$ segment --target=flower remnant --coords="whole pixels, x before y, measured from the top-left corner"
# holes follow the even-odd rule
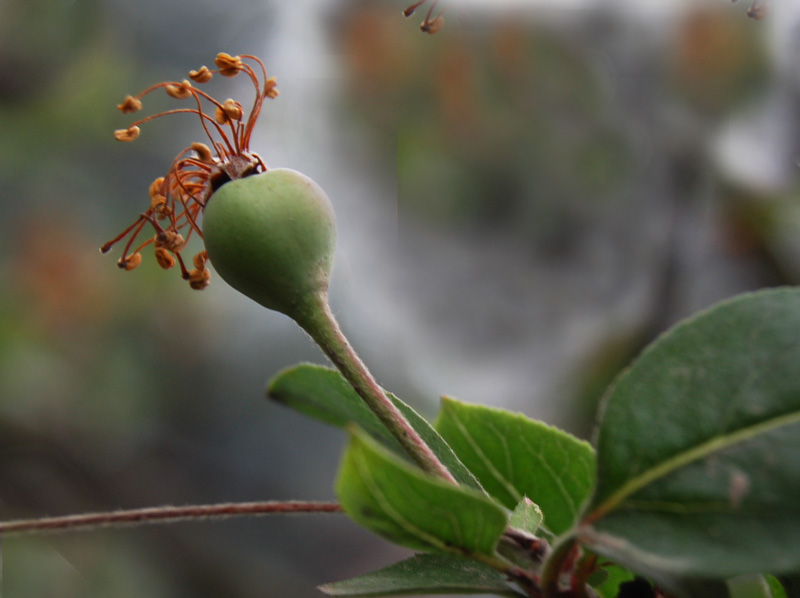
[[[420,27],[421,31],[430,34],[434,34],[441,30],[444,24],[444,14],[448,8],[444,9],[434,16],[433,15],[439,0],[433,0],[425,17]],[[421,0],[409,6],[403,11],[404,17],[410,17],[419,7],[427,2],[427,0]]]
[[[156,262],[166,270],[178,264],[183,278],[195,289],[203,289],[208,285],[210,273],[206,265],[207,255],[203,249],[192,258],[193,269],[188,268],[181,254],[193,234],[202,235],[198,220],[211,194],[226,182],[267,171],[266,163],[249,148],[251,136],[265,99],[278,97],[275,77],[268,77],[264,65],[257,57],[248,55],[234,56],[220,52],[215,59],[216,70],[205,66],[189,72],[189,80],[161,82],[148,88],[135,96],[127,96],[117,107],[124,115],[142,110],[142,97],[162,88],[171,98],[190,101],[193,106],[168,110],[143,118],[113,133],[118,141],[134,141],[140,134],[140,127],[146,122],[164,116],[187,113],[198,117],[209,144],[195,141],[176,156],[165,175],[154,180],[149,187],[150,204],[134,222],[119,235],[101,247],[103,253],[110,251],[113,246],[128,238],[118,264],[123,270],[133,270],[141,263],[141,251],[149,245],[154,246]],[[195,86],[207,83],[216,74],[228,77],[234,77],[243,72],[255,86],[255,100],[248,114],[237,100],[229,99],[221,102]],[[154,234],[137,245],[137,240],[149,226]]]

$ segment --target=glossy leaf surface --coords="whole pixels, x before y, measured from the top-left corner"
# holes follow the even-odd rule
[[[581,532],[596,550],[637,570],[675,576],[726,577],[762,571],[785,572],[800,570],[800,340],[800,290],[780,289],[744,295],[720,304],[674,328],[652,344],[614,384],[606,400],[598,435],[598,487]]]

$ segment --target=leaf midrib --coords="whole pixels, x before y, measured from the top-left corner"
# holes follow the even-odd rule
[[[523,496],[512,481],[506,478],[506,476],[496,468],[493,462],[484,452],[480,445],[469,432],[457,413],[451,409],[449,415],[464,438],[492,476],[516,502],[522,501]],[[504,441],[502,434],[496,434],[503,443],[504,452],[508,460],[508,448]]]
[[[619,506],[627,497],[631,496],[649,484],[691,463],[699,460],[715,452],[729,448],[739,443],[745,442],[759,435],[787,425],[800,422],[800,411],[773,418],[728,434],[715,436],[691,449],[676,455],[656,466],[629,480],[586,516],[584,523],[593,523]]]

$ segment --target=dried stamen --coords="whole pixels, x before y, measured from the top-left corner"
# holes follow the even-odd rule
[[[122,129],[114,131],[114,137],[119,141],[127,142],[135,140],[139,136],[140,132],[140,128],[137,126],[132,126],[127,129]]]
[[[132,113],[137,111],[142,108],[142,104],[140,100],[132,96],[128,95],[121,104],[120,103],[117,107],[121,112],[126,113]]]
[[[197,290],[202,290],[208,286],[210,279],[210,271],[207,269],[193,269],[189,274],[188,280],[191,288]]]
[[[209,144],[196,141],[177,155],[165,176],[154,179],[149,188],[150,206],[128,228],[100,249],[105,253],[124,238],[128,239],[118,264],[124,270],[133,270],[141,261],[141,250],[148,245],[154,244],[156,260],[162,268],[169,269],[178,263],[184,279],[188,280],[192,288],[201,289],[208,285],[211,273],[206,267],[207,255],[204,250],[194,256],[194,270],[188,271],[180,254],[194,233],[203,238],[197,222],[208,198],[216,188],[228,181],[267,170],[264,160],[249,150],[250,138],[264,100],[278,97],[275,78],[268,77],[263,63],[253,55],[234,56],[220,52],[214,61],[219,70],[213,71],[204,66],[189,73],[189,78],[197,84],[208,82],[215,72],[230,77],[243,73],[252,81],[256,96],[248,114],[236,100],[231,99],[221,102],[194,86],[189,80],[164,82],[152,86],[135,96],[128,96],[116,107],[125,114],[139,111],[142,106],[142,97],[163,88],[170,97],[181,100],[194,100],[193,106],[163,111],[136,121],[127,128],[115,131],[114,136],[118,141],[132,141],[138,137],[141,125],[151,120],[173,114],[192,114],[198,117]],[[135,248],[136,240],[148,224],[155,229],[155,234]]]
[[[201,270],[205,269],[205,265],[208,259],[208,253],[204,250],[194,256],[193,263],[196,269]]]
[[[272,77],[266,80],[265,87],[265,96],[271,99],[275,99],[279,94],[279,92],[276,87],[277,83],[275,77]]]
[[[220,124],[227,124],[233,121],[241,120],[243,114],[242,105],[231,99],[229,99],[224,102],[222,106],[218,107],[215,112],[215,120]]]
[[[192,88],[191,84],[187,79],[178,84],[169,84],[165,86],[166,93],[175,99],[186,99],[192,96]]]
[[[189,72],[189,77],[194,81],[201,84],[206,83],[212,79],[212,73],[206,66],[202,66],[199,70],[193,70]]]
[[[214,160],[213,155],[210,149],[206,144],[199,142],[195,142],[190,146],[193,151],[197,154],[197,158],[202,162],[208,164],[213,164]]]
[[[426,2],[428,0],[421,0],[407,7],[403,12],[405,17],[409,17],[413,15],[417,8]]]
[[[141,254],[137,252],[132,255],[125,257],[119,259],[117,263],[119,267],[125,270],[130,271],[136,268],[141,262],[142,258]]]
[[[161,268],[167,270],[171,268],[175,265],[175,260],[165,248],[161,247],[157,247],[155,250],[155,257],[158,263]]]
[[[239,71],[243,69],[242,61],[240,56],[232,56],[226,53],[219,53],[215,59],[215,65],[220,69],[220,73],[224,76],[232,77],[237,75]]]
[[[154,238],[154,243],[157,248],[164,248],[175,253],[180,252],[185,247],[186,243],[183,237],[178,233],[170,230],[158,231]]]

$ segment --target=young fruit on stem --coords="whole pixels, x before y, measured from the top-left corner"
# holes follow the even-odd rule
[[[178,154],[166,174],[150,184],[150,205],[134,223],[100,249],[105,253],[127,238],[118,266],[131,271],[141,263],[143,249],[153,244],[158,265],[167,270],[178,264],[183,278],[197,291],[209,285],[210,275],[206,262],[210,261],[223,279],[239,291],[264,306],[292,317],[318,344],[373,411],[422,469],[456,484],[455,479],[382,390],[343,335],[328,306],[327,291],[335,244],[335,220],[331,204],[322,189],[305,175],[291,169],[270,169],[249,147],[250,137],[265,100],[278,97],[275,78],[269,77],[262,62],[254,56],[219,53],[215,59],[215,71],[204,67],[189,73],[189,80],[158,83],[135,96],[128,96],[117,108],[126,114],[140,111],[143,97],[162,89],[173,99],[189,102],[189,106],[168,110],[138,120],[114,133],[118,141],[131,142],[141,134],[140,125],[162,116],[185,113],[197,116],[211,146],[195,142]],[[233,98],[221,102],[196,86],[208,83],[215,74],[233,78],[244,73],[255,89],[255,98],[249,113]],[[185,264],[182,255],[192,233],[204,239],[205,248],[192,258],[192,271]],[[150,226],[155,234],[137,246],[137,239]]]
[[[327,291],[336,237],[335,219],[331,203],[324,192],[313,180],[294,170],[280,168],[226,183],[210,196],[204,210],[202,229],[206,250],[215,270],[230,285],[262,305],[296,319],[313,297]]]

